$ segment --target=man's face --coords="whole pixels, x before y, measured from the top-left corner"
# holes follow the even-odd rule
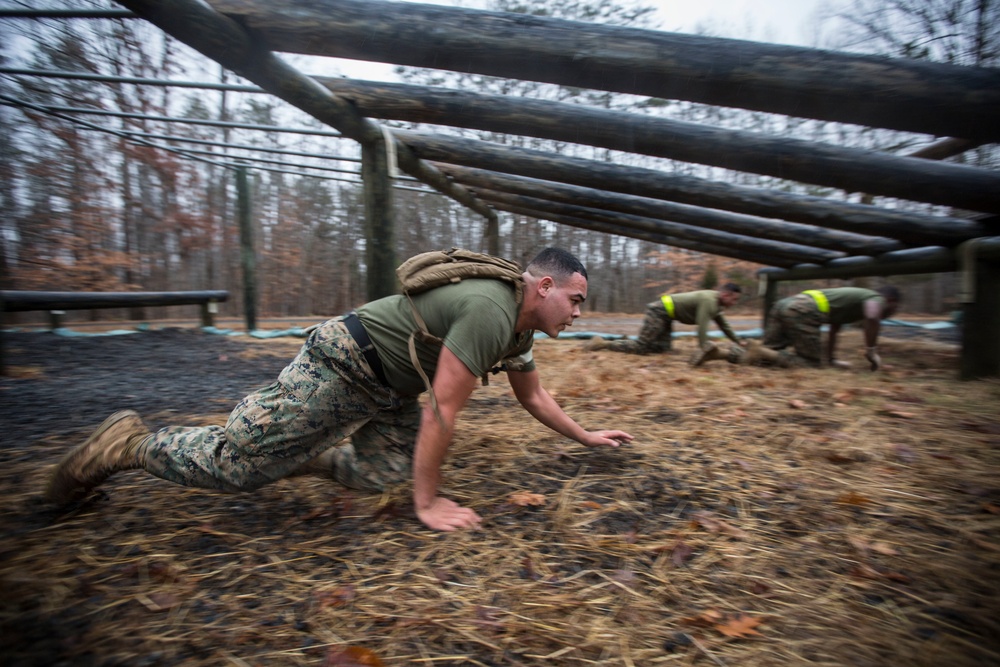
[[[719,298],[720,304],[724,307],[729,307],[737,303],[740,295],[738,293],[729,291],[721,291]]]
[[[885,307],[882,316],[883,319],[888,319],[893,317],[896,312],[898,308],[899,304],[898,300],[891,299],[887,299]]]
[[[560,286],[550,277],[543,278],[540,288],[544,299],[540,307],[539,328],[550,337],[554,338],[567,327],[572,325],[573,321],[580,316],[580,307],[587,297],[587,281],[580,273],[575,273]]]

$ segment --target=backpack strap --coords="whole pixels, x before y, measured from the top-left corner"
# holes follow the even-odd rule
[[[428,393],[430,402],[435,414],[442,426],[446,426],[440,413],[431,381],[422,367],[416,351],[416,341],[419,337],[421,342],[431,345],[443,346],[443,340],[429,332],[427,325],[415,306],[411,295],[407,291],[406,296],[410,304],[412,313],[418,328],[409,335],[408,342],[408,347],[411,363],[423,381]]]

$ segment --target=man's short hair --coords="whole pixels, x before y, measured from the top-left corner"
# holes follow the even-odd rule
[[[888,301],[893,301],[897,303],[901,302],[901,293],[898,288],[890,285],[885,285],[878,288],[876,291],[884,297]]]
[[[567,279],[575,273],[581,274],[587,280],[587,271],[581,261],[573,254],[561,248],[555,247],[548,247],[537,254],[527,266],[527,271],[537,277],[548,275],[561,279]]]
[[[724,291],[741,294],[743,291],[741,287],[737,284],[732,282],[727,282],[720,287],[720,291]]]

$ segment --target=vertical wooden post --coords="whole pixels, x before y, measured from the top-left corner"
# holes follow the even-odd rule
[[[771,309],[777,300],[778,288],[778,281],[769,276],[766,279],[763,304],[762,329],[766,330],[767,324]]]
[[[373,300],[396,293],[394,222],[394,205],[389,160],[392,147],[388,146],[386,140],[393,141],[391,136],[383,135],[362,143],[362,174],[364,186],[364,203],[366,231],[366,253],[367,275],[366,288],[368,300]]]
[[[960,379],[965,380],[1000,376],[1000,259],[979,259],[972,256],[963,268],[966,273],[963,277],[968,283],[963,291],[962,328],[962,347],[960,365]]]
[[[212,300],[201,304],[201,327],[215,327],[215,315],[218,311],[218,301]]]
[[[486,231],[487,243],[487,253],[496,256],[500,256],[499,237],[499,226],[498,219],[495,215],[487,219]]]
[[[5,335],[3,331],[6,325],[6,320],[4,304],[4,298],[2,294],[2,290],[0,290],[0,375],[6,375]],[[5,283],[4,267],[5,263],[3,258],[0,258],[0,287]],[[0,243],[0,250],[3,250],[3,245]]]
[[[49,317],[50,331],[54,331],[58,329],[63,328],[65,312],[64,310],[49,310]],[[95,310],[90,312],[95,313]]]
[[[254,331],[257,327],[257,283],[256,279],[250,190],[246,166],[236,167],[237,202],[239,227],[240,231],[241,259],[244,281],[244,306],[247,331]]]

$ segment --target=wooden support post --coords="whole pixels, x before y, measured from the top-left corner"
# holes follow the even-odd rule
[[[64,327],[64,321],[65,311],[61,310],[49,310],[49,316],[50,330],[54,331]]]
[[[771,309],[777,300],[778,290],[778,285],[779,281],[771,279],[765,275],[764,280],[766,280],[764,294],[762,324],[762,328],[766,330]]]
[[[500,256],[499,233],[499,222],[497,217],[493,216],[487,220],[486,231],[486,235],[487,245],[486,252],[491,255]]]
[[[960,379],[965,380],[1000,376],[1000,260],[993,258],[980,258],[975,255],[975,247],[966,249],[968,261],[963,263],[962,349],[960,365]]]
[[[367,298],[371,300],[394,294],[396,290],[394,240],[394,219],[393,192],[390,171],[390,160],[395,160],[384,135],[362,143],[362,174],[364,185],[366,240],[367,285]]]
[[[218,302],[214,301],[210,301],[205,303],[201,304],[200,308],[201,316],[201,327],[215,327],[215,315],[218,311]]]
[[[6,375],[6,347],[3,330],[6,325],[6,317],[5,302],[2,293],[0,293],[0,375]],[[5,262],[0,258],[0,284],[2,284],[5,271],[4,272]],[[0,248],[4,247],[0,244]]]
[[[241,166],[236,169],[237,201],[237,209],[240,234],[241,259],[244,281],[244,305],[246,326],[248,331],[256,330],[257,320],[257,286],[255,268],[255,254],[253,238],[251,202],[247,171],[246,166]]]

